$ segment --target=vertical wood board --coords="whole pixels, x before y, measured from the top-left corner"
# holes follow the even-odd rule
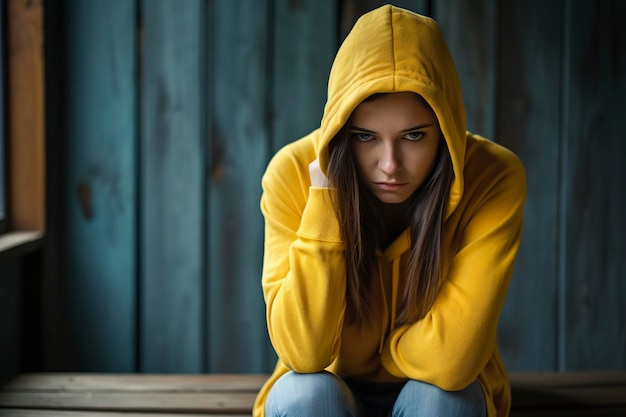
[[[563,366],[568,370],[597,369],[626,369],[626,240],[623,235],[626,230],[626,190],[626,137],[623,126],[626,97],[626,33],[622,27],[626,12],[626,3],[617,0],[598,2],[580,0],[568,2],[567,25],[568,54],[564,69],[567,74],[566,95],[565,134],[563,147],[564,203],[562,215],[565,229],[564,251],[566,267],[564,271],[566,311]]]
[[[51,192],[58,194],[57,206],[49,212],[57,226],[49,238],[48,266],[44,315],[51,318],[50,309],[65,308],[65,315],[48,324],[44,338],[46,359],[58,369],[127,372],[269,372],[275,359],[267,337],[261,286],[263,221],[259,208],[261,174],[274,151],[320,124],[330,64],[339,43],[358,16],[383,2],[344,0],[328,3],[277,1],[114,1],[65,0],[53,15],[63,51],[45,55],[63,61],[47,76],[58,99],[44,97],[53,113],[47,123],[49,147],[58,147],[46,172],[57,176]],[[503,357],[510,370],[624,369],[626,365],[626,246],[624,236],[626,139],[620,124],[626,95],[626,36],[620,26],[626,11],[621,1],[497,2],[493,0],[413,1],[397,4],[434,17],[440,24],[458,66],[467,105],[468,127],[512,149],[526,166],[528,187],[524,232],[514,276],[499,327]],[[0,265],[0,279],[17,277],[19,267]],[[0,326],[15,335],[18,321],[0,320]],[[0,284],[0,299],[15,292],[13,284]],[[12,360],[17,345],[3,343],[1,350]],[[11,310],[15,300],[0,300],[0,310]],[[138,5],[143,9],[143,26],[137,29]],[[52,352],[48,342],[63,339]],[[58,352],[73,360],[59,362]],[[42,3],[11,0],[20,5]],[[47,19],[47,32],[56,27]]]
[[[339,30],[340,40],[343,41],[360,16],[368,12],[384,5],[389,4],[389,2],[384,0],[339,0],[341,5],[340,27]],[[429,6],[429,0],[398,0],[393,2],[394,6],[407,9],[417,13],[430,16],[432,12]]]
[[[260,180],[268,158],[270,139],[268,135],[269,124],[267,107],[270,102],[268,83],[268,35],[272,29],[268,26],[269,3],[264,0],[250,3],[221,0],[212,3],[211,17],[211,78],[210,111],[212,119],[211,134],[211,160],[208,202],[209,221],[208,316],[209,329],[208,342],[208,369],[212,372],[259,372],[268,370],[266,346],[268,342],[261,285],[263,222],[259,207],[261,190]]]
[[[273,17],[273,71],[269,75],[272,83],[271,156],[283,146],[298,139],[313,130],[319,127],[327,95],[327,82],[334,55],[338,47],[337,32],[337,7],[331,2],[317,2],[308,0],[299,2],[276,2]],[[269,342],[267,348],[270,364],[277,358]]]
[[[204,313],[204,236],[206,228],[204,210],[205,182],[204,118],[205,82],[204,62],[205,40],[203,27],[205,23],[204,4],[199,0],[188,0],[180,3],[167,0],[143,0],[142,4],[141,121],[141,241],[140,245],[141,279],[140,359],[142,372],[203,372],[205,330]]]
[[[338,46],[336,22],[336,6],[331,2],[318,2],[310,0],[295,2],[277,2],[274,15],[273,34],[273,70],[271,74],[273,91],[272,124],[272,153],[287,144],[305,135],[320,126],[327,95],[327,87],[328,77],[334,56]]]
[[[434,5],[433,16],[440,26],[456,65],[462,87],[467,118],[467,129],[495,141],[495,111],[497,60],[497,31],[496,4],[495,0],[438,0]],[[508,4],[504,4],[500,7],[515,7]]]
[[[10,225],[12,229],[31,230],[43,230],[45,226],[45,153],[44,133],[45,125],[44,100],[44,74],[43,1],[7,0],[6,5],[8,14],[7,47],[7,77],[1,81],[7,81],[8,116],[7,131],[10,142],[10,160],[17,162],[10,165],[9,177],[10,183]]]
[[[136,59],[136,12],[134,2],[123,0],[99,1],[67,0],[67,6],[67,145],[67,183],[66,187],[67,225],[66,263],[67,267],[68,315],[76,349],[71,355],[82,371],[134,371],[135,327],[136,229]]]
[[[559,162],[561,63],[561,29],[560,24],[561,4],[557,2],[546,3],[535,0],[525,3],[520,2],[501,4],[499,16],[499,56],[496,110],[497,114],[496,140],[517,154],[526,168],[527,186],[523,234],[512,281],[500,323],[500,338],[505,361],[511,370],[552,370],[556,369],[558,320],[557,271]],[[532,10],[542,7],[542,13],[538,14]]]

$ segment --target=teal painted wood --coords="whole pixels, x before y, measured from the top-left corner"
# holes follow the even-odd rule
[[[271,154],[286,144],[292,142],[319,127],[327,95],[327,81],[334,56],[338,47],[337,30],[337,6],[331,2],[321,2],[308,0],[295,3],[283,1],[275,2],[273,45],[272,101]],[[267,345],[268,362],[272,363],[277,359],[272,346]]]
[[[66,148],[66,183],[59,189],[67,212],[55,242],[66,240],[56,269],[67,271],[58,275],[59,304],[66,304],[67,357],[75,360],[57,367],[94,371],[267,372],[273,364],[261,295],[262,219],[259,209],[260,177],[272,152],[318,123],[322,113],[315,112],[326,93],[313,86],[326,81],[322,61],[333,56],[337,45],[320,26],[337,20],[334,14],[341,10],[339,34],[357,18],[356,8],[373,2],[339,1],[336,8],[305,2],[177,2],[143,1],[145,34],[141,72],[137,74],[136,2],[121,0],[105,2],[67,0],[65,21],[67,50],[65,136]],[[476,11],[469,3],[439,18],[444,3],[420,1],[398,4],[429,15],[428,2],[433,4],[464,79],[483,95],[480,107],[468,110],[469,121],[495,130],[494,138],[515,151],[526,165],[529,189],[524,236],[500,328],[503,354],[510,370],[625,368],[625,241],[623,235],[625,143],[619,112],[626,97],[623,59],[626,40],[617,23],[626,13],[621,2],[499,2],[495,26],[499,27],[495,114],[486,110],[493,68],[487,66],[477,75],[481,63],[463,49],[463,32],[448,32],[450,24],[490,24],[491,2],[474,0]],[[486,33],[469,36],[473,43],[490,42]],[[137,100],[136,75],[141,76],[141,104]],[[0,265],[0,279],[7,269]]]
[[[439,0],[433,3],[434,8],[432,15],[438,22],[454,59],[462,86],[467,117],[467,129],[495,141],[495,109],[497,58],[496,54],[497,40],[496,0]],[[507,4],[500,7],[506,8],[511,6]]]
[[[337,6],[331,2],[322,2],[310,0],[295,2],[280,1],[275,3],[274,21],[273,72],[272,152],[319,127],[326,100],[328,75],[338,46],[337,31]]]
[[[339,0],[341,6],[340,29],[340,38],[343,40],[359,17],[365,13],[389,3],[389,1],[383,0]],[[432,13],[428,0],[395,0],[392,5],[403,8],[422,14],[430,16]]]
[[[204,202],[206,193],[205,170],[205,98],[206,79],[205,62],[206,40],[204,29],[206,23],[205,2],[198,0],[179,2],[168,0],[142,0],[141,119],[141,201],[140,284],[141,292],[140,311],[140,370],[147,372],[170,372],[179,373],[202,372],[204,368],[205,344],[205,267],[204,260],[206,220]]]
[[[211,76],[210,113],[212,118],[211,133],[211,163],[208,202],[209,223],[208,272],[208,371],[213,372],[248,372],[267,371],[271,365],[267,361],[268,342],[260,277],[262,268],[263,222],[259,207],[261,191],[260,180],[268,159],[270,138],[268,132],[271,97],[268,81],[268,59],[270,26],[268,20],[268,1],[245,2],[225,0],[211,2]]]
[[[125,0],[98,1],[68,0],[66,4],[67,56],[67,172],[65,201],[67,208],[67,238],[65,256],[69,327],[74,339],[71,344],[76,349],[68,355],[77,362],[71,366],[86,371],[133,371],[135,351],[136,221],[136,82],[136,10],[134,2]]]
[[[21,296],[19,279],[20,275],[20,265],[18,261],[7,261],[0,264],[0,377],[0,383],[7,381],[21,371],[20,366],[21,357],[20,356],[21,316],[20,312],[21,306],[20,300]]]
[[[567,51],[564,69],[566,76],[564,102],[564,130],[562,174],[564,181],[562,214],[564,267],[562,271],[562,280],[565,285],[565,314],[562,367],[566,369],[626,369],[626,239],[623,234],[626,229],[626,194],[623,189],[626,182],[626,136],[624,132],[624,104],[626,100],[626,34],[622,27],[626,12],[626,3],[617,0],[599,2],[587,1],[566,1]]]
[[[555,370],[557,365],[557,334],[561,330],[558,320],[558,292],[557,283],[559,156],[561,82],[561,3],[533,0],[529,2],[510,2],[500,4],[499,23],[499,57],[496,110],[496,140],[516,153],[525,165],[527,178],[527,194],[523,235],[510,288],[500,322],[500,340],[505,361],[511,370]],[[539,7],[543,11],[536,14]]]

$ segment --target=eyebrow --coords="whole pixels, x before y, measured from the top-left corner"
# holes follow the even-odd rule
[[[433,126],[434,124],[435,123],[430,123],[428,124],[418,125],[401,131],[400,133],[406,133],[414,131]],[[352,125],[350,128],[351,131],[355,131],[372,134],[377,132],[367,129]]]

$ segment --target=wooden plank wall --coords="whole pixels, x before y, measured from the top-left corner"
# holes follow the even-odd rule
[[[525,228],[508,300],[501,319],[501,342],[509,366],[514,368],[557,369],[558,335],[562,330],[559,321],[558,261],[559,257],[559,170],[561,146],[561,121],[562,33],[561,2],[542,3],[534,0],[526,3],[514,2],[499,11],[500,30],[498,40],[498,53],[497,96],[492,105],[497,115],[494,138],[517,153],[526,166],[528,196],[525,208]],[[533,7],[542,7],[542,14],[533,13]]]
[[[141,370],[165,372],[192,372],[204,367],[203,314],[205,264],[203,218],[205,195],[205,143],[204,108],[206,80],[204,56],[206,41],[201,28],[205,20],[203,2],[197,1],[174,2],[173,1],[142,1],[139,24],[141,55],[139,117],[141,121],[139,159],[140,217],[138,312],[138,358]]]
[[[57,141],[67,162],[61,191],[64,233],[57,234],[62,247],[57,286],[69,306],[60,325],[68,335],[68,359],[49,367],[80,370],[166,372],[268,372],[275,358],[266,335],[260,276],[262,257],[262,220],[259,209],[260,177],[270,157],[278,148],[315,128],[321,118],[328,73],[335,51],[357,16],[384,2],[346,0],[331,2],[271,0],[256,1],[148,0],[83,1],[57,0],[56,18],[65,22],[65,35],[53,46],[63,50],[64,76],[56,103],[65,108],[66,135]],[[408,0],[398,4],[437,18],[457,63],[467,104],[468,128],[512,148],[526,164],[528,183],[525,230],[513,283],[501,318],[500,335],[505,361],[512,370],[625,369],[626,361],[625,219],[625,137],[618,124],[626,93],[626,39],[618,24],[626,15],[621,1],[577,1]],[[48,337],[55,335],[47,322]]]
[[[1,80],[7,83],[5,99],[7,120],[4,131],[9,139],[7,156],[12,160],[23,162],[9,164],[7,172],[10,200],[7,208],[9,212],[9,227],[14,230],[45,230],[45,161],[44,132],[45,126],[44,97],[44,55],[42,51],[44,43],[42,30],[43,24],[43,14],[42,1],[9,0],[5,2],[7,20],[5,36],[7,53],[5,78]],[[22,161],[30,161],[28,165]]]
[[[257,319],[263,316],[263,304],[259,294],[259,266],[262,261],[262,247],[250,243],[262,241],[262,220],[257,206],[260,197],[259,180],[267,160],[270,143],[269,106],[271,82],[269,78],[271,42],[269,3],[265,1],[245,2],[232,2],[226,0],[214,2],[211,12],[212,29],[211,88],[210,106],[212,118],[209,130],[211,149],[209,172],[208,217],[208,279],[208,321],[207,348],[209,370],[219,372],[230,370],[241,372],[247,369],[259,371],[265,364],[267,336],[264,328],[257,325]]]
[[[67,57],[65,72],[67,79],[65,92],[67,119],[65,199],[66,233],[65,252],[66,264],[67,312],[66,323],[74,339],[68,344],[73,350],[68,355],[73,367],[83,370],[121,371],[135,368],[135,347],[137,287],[137,162],[138,132],[137,107],[137,46],[136,5],[126,0],[98,1],[68,0],[66,4],[66,30],[65,45]]]
[[[274,2],[274,12],[271,18],[273,50],[271,95],[270,110],[267,116],[270,124],[270,147],[267,159],[284,145],[308,133],[320,124],[326,96],[326,84],[331,64],[339,42],[337,38],[337,22],[339,18],[339,10],[333,2],[318,2],[314,0],[307,0],[298,2]],[[266,364],[275,364],[276,356],[270,344],[266,344]],[[254,322],[258,325],[258,316]],[[253,288],[260,288],[257,283]]]
[[[624,100],[626,96],[626,33],[621,26],[626,13],[626,3],[616,0],[589,3],[582,0],[566,2],[563,96],[563,113],[561,165],[561,207],[559,220],[561,232],[561,265],[559,278],[563,301],[560,321],[564,328],[560,336],[559,368],[601,369],[615,367],[626,368],[626,241],[624,237],[626,205],[626,135],[621,124],[624,120]]]

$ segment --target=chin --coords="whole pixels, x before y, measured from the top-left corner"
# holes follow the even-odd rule
[[[376,195],[376,198],[383,203],[388,204],[400,204],[404,203],[408,200],[409,196],[398,196],[380,195]]]

